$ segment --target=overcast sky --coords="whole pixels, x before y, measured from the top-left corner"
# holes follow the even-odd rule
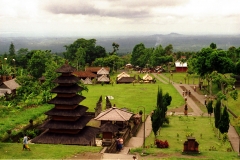
[[[4,35],[47,36],[95,36],[120,35],[149,34],[167,34],[173,32],[181,34],[240,34],[240,0],[0,0],[0,35]]]

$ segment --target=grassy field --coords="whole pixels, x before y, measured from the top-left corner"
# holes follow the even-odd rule
[[[163,74],[169,79],[172,81],[177,82],[175,83],[180,83],[180,82],[184,84],[193,84],[198,85],[199,83],[199,76],[194,74],[190,75],[186,73],[175,72],[171,75],[170,73],[161,73]],[[202,81],[204,82],[205,85],[206,83],[206,81]]]
[[[144,106],[146,110],[146,114],[150,113],[154,108],[155,110],[158,87],[162,88],[164,95],[167,91],[173,99],[169,108],[173,108],[182,106],[184,104],[184,100],[183,98],[172,85],[168,84],[165,84],[158,82],[154,84],[141,84],[137,83],[133,85],[134,84],[116,84],[112,85],[106,84],[102,86],[103,85],[89,85],[87,86],[89,90],[88,92],[84,91],[83,94],[86,98],[81,104],[89,107],[89,111],[93,111],[96,106],[97,101],[99,100],[100,96],[103,96],[103,102],[102,104],[104,108],[106,106],[106,102],[105,97],[108,96],[112,96],[115,98],[110,100],[111,104],[116,106],[120,108],[128,108],[132,111],[136,113],[139,109],[137,108],[140,106]]]
[[[1,116],[0,117],[1,121],[0,122],[0,139],[2,139],[7,134],[6,132],[7,130],[11,130],[13,135],[17,134],[23,127],[29,124],[29,120],[32,119],[34,120],[34,125],[37,121],[41,121],[45,119],[46,119],[46,117],[43,113],[49,110],[54,106],[50,105],[44,105],[36,108],[30,108],[22,110],[14,110],[9,112],[2,112]],[[3,109],[1,110],[3,111]],[[5,114],[6,113],[8,114]]]
[[[67,158],[71,157],[76,154],[89,152],[92,153],[98,153],[103,148],[101,147],[81,146],[71,145],[60,145],[40,144],[28,144],[31,149],[31,151],[22,151],[22,144],[20,143],[0,143],[0,149],[1,147],[0,154],[0,159],[60,159]]]
[[[150,156],[145,158],[147,159],[151,157],[153,158],[178,159],[178,158],[182,159],[186,158],[187,159],[191,158],[200,159],[238,159],[236,152],[230,152],[227,150],[231,150],[231,145],[227,140],[224,144],[223,141],[218,139],[217,134],[212,126],[210,119],[206,117],[176,116],[170,116],[170,124],[163,127],[160,132],[160,136],[159,134],[156,138],[163,141],[167,140],[169,144],[169,148],[162,149],[158,148],[154,145],[154,135],[152,131],[151,135],[146,139],[146,146],[149,147],[145,149],[146,154]],[[200,154],[195,154],[188,156],[182,154],[183,148],[183,143],[187,140],[186,135],[191,135],[196,138],[196,140],[199,144],[199,148]],[[131,152],[137,152],[142,153],[142,148],[131,149]],[[212,122],[214,120],[212,117]]]
[[[164,149],[152,148],[154,137],[153,133],[146,139],[146,145],[151,147],[146,149],[146,153],[151,155],[153,159],[161,154],[166,159],[176,159],[193,158],[197,159],[201,158],[210,159],[216,159],[213,157],[223,157],[219,159],[235,159],[237,154],[233,152],[227,152],[227,149],[231,147],[227,141],[225,145],[216,137],[211,124],[208,118],[198,117],[195,118],[191,117],[184,117],[180,118],[177,116],[170,116],[170,125],[162,127],[161,134],[156,138],[169,141],[170,149]],[[138,106],[144,106],[146,110],[146,114],[149,114],[155,108],[158,88],[162,88],[164,94],[167,92],[173,97],[171,104],[168,108],[169,109],[180,107],[184,104],[184,99],[171,84],[164,84],[158,81],[154,84],[141,84],[137,83],[133,84],[120,84],[88,85],[88,92],[84,91],[83,94],[86,98],[81,104],[89,107],[88,111],[93,112],[97,102],[102,95],[103,99],[102,105],[104,109],[106,105],[105,96],[112,96],[115,98],[110,100],[112,105],[115,105],[120,108],[127,108],[135,113],[143,109]],[[96,153],[100,151],[100,147],[71,146],[57,145],[32,144],[30,147],[34,152],[21,151],[22,147],[22,144],[16,143],[0,143],[0,159],[50,159],[60,159],[70,157],[78,153],[89,152]],[[53,106],[43,106],[45,107],[31,108],[27,109],[26,111],[14,113],[1,117],[0,128],[0,135],[6,134],[6,130],[14,128],[17,129],[23,125],[28,123],[29,119],[33,119],[51,108]],[[181,154],[183,147],[183,143],[186,139],[186,134],[193,134],[193,135],[199,143],[200,154],[189,157]],[[234,101],[230,99],[228,101],[228,105],[238,116],[240,113],[237,108],[240,104],[240,100]],[[184,82],[186,73],[174,73],[173,77],[169,77],[176,82]],[[198,76],[189,76],[189,83],[198,84]],[[133,151],[141,153],[142,149],[138,148]],[[214,151],[208,151],[212,147],[217,149]],[[164,74],[168,77],[171,75],[167,73]],[[133,75],[137,75],[137,73],[132,73]],[[214,118],[212,118],[212,122],[214,122]],[[140,75],[141,78],[144,75]],[[215,87],[214,90],[218,90]]]

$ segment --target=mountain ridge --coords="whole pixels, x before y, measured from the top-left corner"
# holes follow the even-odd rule
[[[52,50],[53,53],[61,53],[65,51],[65,45],[71,44],[76,40],[80,38],[91,39],[93,38],[96,39],[96,45],[99,45],[105,48],[107,52],[113,51],[112,44],[114,42],[119,44],[119,48],[118,53],[124,54],[129,53],[133,50],[134,46],[140,43],[144,44],[146,48],[152,48],[158,45],[162,45],[164,47],[170,44],[172,44],[175,52],[179,51],[188,52],[193,51],[195,52],[200,50],[203,48],[208,47],[212,42],[218,45],[216,47],[226,50],[231,46],[235,46],[236,48],[240,47],[240,35],[186,35],[173,32],[172,33],[166,34],[139,35],[129,36],[107,36],[85,37],[78,36],[70,37],[1,37],[0,42],[0,54],[7,53],[11,42],[14,44],[16,51],[22,48],[27,48],[30,50]]]

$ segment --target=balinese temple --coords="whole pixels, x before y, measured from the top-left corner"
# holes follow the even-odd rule
[[[40,135],[32,140],[33,143],[56,144],[87,145],[95,145],[95,137],[99,132],[99,128],[91,127],[86,125],[93,117],[86,114],[88,107],[79,104],[86,98],[76,93],[84,89],[78,85],[79,78],[78,78],[72,74],[76,69],[68,64],[67,63],[55,71],[62,74],[53,81],[58,84],[57,87],[53,88],[50,92],[57,95],[47,103],[54,104],[54,108],[44,113],[49,116],[49,120],[44,123],[41,127],[46,130]]]

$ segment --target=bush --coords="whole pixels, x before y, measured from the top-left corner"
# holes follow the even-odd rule
[[[157,146],[157,148],[169,148],[169,142],[168,144],[167,140],[163,141],[157,139],[156,138],[155,143]]]
[[[39,130],[35,129],[31,130],[27,130],[26,132],[27,136],[31,138],[31,139],[34,138],[39,135]]]

